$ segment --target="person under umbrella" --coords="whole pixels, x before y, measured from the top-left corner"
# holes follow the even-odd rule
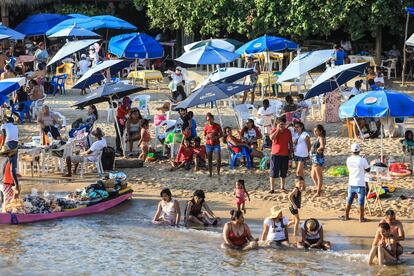
[[[247,68],[251,68],[253,69],[253,73],[247,76],[245,80],[245,83],[251,87],[250,91],[251,95],[251,102],[252,106],[254,104],[255,94],[255,90],[257,85],[258,75],[260,75],[260,69],[255,62],[253,56],[248,56],[247,59]],[[242,103],[243,104],[247,101],[248,91],[246,91],[243,96]]]

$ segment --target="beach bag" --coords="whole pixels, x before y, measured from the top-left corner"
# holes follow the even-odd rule
[[[104,147],[102,151],[102,155],[101,159],[102,167],[104,171],[112,170],[114,166],[115,158],[115,150],[111,147]]]
[[[349,174],[349,172],[346,166],[333,166],[328,169],[327,174],[330,176],[340,177],[341,176],[348,176]]]

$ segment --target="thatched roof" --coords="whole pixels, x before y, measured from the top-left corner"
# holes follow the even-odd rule
[[[53,0],[0,0],[0,6],[11,6],[15,5],[24,6],[22,5],[30,6],[34,6],[40,4],[42,4],[48,2],[53,2]]]

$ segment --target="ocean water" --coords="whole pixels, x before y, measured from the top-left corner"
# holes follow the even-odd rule
[[[158,275],[162,274],[183,275],[203,274],[208,275],[356,275],[414,275],[414,267],[408,263],[392,267],[367,266],[367,254],[347,253],[347,242],[338,237],[329,237],[334,245],[334,250],[330,252],[315,251],[263,249],[246,252],[238,252],[219,249],[222,240],[220,227],[201,230],[171,227],[155,227],[150,224],[155,206],[153,201],[133,199],[103,214],[57,220],[27,225],[0,225],[0,275],[7,275],[139,275]],[[260,235],[261,225],[250,224],[255,237]]]

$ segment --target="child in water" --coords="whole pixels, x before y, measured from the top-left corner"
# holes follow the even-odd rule
[[[289,223],[290,227],[293,223],[294,225],[294,236],[296,237],[298,233],[299,226],[300,220],[299,214],[299,210],[301,207],[301,194],[305,189],[305,182],[303,177],[301,176],[296,176],[296,184],[294,188],[290,194],[289,195],[290,206],[289,209],[291,213],[293,216],[293,221]]]
[[[245,205],[246,197],[247,197],[250,202],[250,197],[245,187],[244,180],[240,179],[238,180],[237,180],[235,189],[234,190],[234,194],[236,198],[236,202],[238,211],[241,211],[241,208],[243,211],[245,215],[246,213]]]
[[[149,132],[149,120],[145,119],[143,119],[141,123],[141,138],[138,144],[140,145],[142,151],[139,157],[140,160],[141,158],[144,162],[146,159],[147,155],[149,151],[149,145],[151,138],[151,136]]]

